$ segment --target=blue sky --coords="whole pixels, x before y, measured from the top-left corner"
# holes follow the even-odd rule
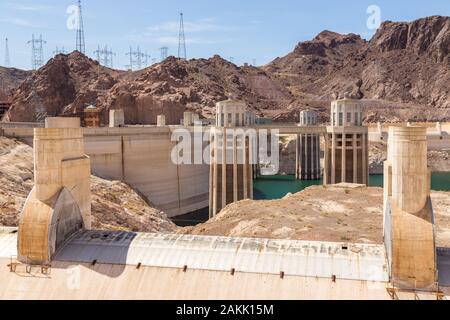
[[[259,0],[165,0],[154,1],[134,0],[122,1],[100,0],[83,0],[83,9],[87,54],[92,57],[98,45],[108,44],[116,53],[114,67],[123,68],[128,62],[125,54],[130,46],[141,48],[159,61],[159,48],[165,46],[169,47],[169,55],[177,55],[178,26],[179,12],[184,12],[186,32],[188,58],[208,58],[218,53],[225,58],[233,57],[236,64],[252,63],[255,58],[258,65],[264,64],[291,51],[299,41],[309,40],[323,30],[327,29],[343,33],[355,32],[368,39],[376,30],[368,28],[367,21],[370,15],[366,12],[370,5],[376,5],[380,8],[381,20],[408,21],[431,15],[450,15],[450,0],[395,0],[343,0],[337,1],[313,0],[279,0],[275,1]],[[4,38],[8,37],[12,66],[27,69],[31,69],[31,50],[27,42],[33,34],[42,34],[47,43],[44,52],[45,58],[50,59],[56,47],[64,47],[68,52],[75,49],[75,31],[67,28],[68,13],[67,8],[71,5],[77,4],[75,0],[0,0],[0,65],[4,64]]]

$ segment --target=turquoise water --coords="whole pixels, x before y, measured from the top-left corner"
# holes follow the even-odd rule
[[[322,185],[322,180],[308,181],[302,181],[296,180],[294,176],[272,176],[268,177],[262,177],[254,181],[254,198],[257,200],[267,200],[280,199],[289,193],[296,193],[303,190],[308,187],[315,185]],[[439,191],[450,191],[450,172],[444,173],[433,173],[432,178],[432,190]],[[370,175],[370,186],[375,187],[383,187],[383,175]]]
[[[431,189],[435,191],[450,191],[450,172],[441,172],[439,173],[433,173],[432,176]],[[374,175],[370,176],[370,185],[376,187],[383,187],[384,185],[384,180],[383,175]]]

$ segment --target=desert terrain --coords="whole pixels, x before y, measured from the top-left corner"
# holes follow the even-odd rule
[[[92,176],[91,181],[92,203],[92,224],[94,229],[105,230],[137,231],[146,232],[173,232],[178,228],[167,217],[165,213],[151,206],[127,185],[117,181],[110,181]],[[33,151],[31,147],[17,140],[0,137],[0,226],[17,226],[20,213],[27,197],[33,186]]]
[[[359,243],[383,243],[383,190],[379,188],[360,187],[353,185],[337,186],[314,186],[296,194],[286,196],[284,199],[268,201],[256,201],[248,200],[229,205],[217,216],[205,224],[181,229],[180,233],[200,235],[281,239],[325,241]],[[450,247],[450,193],[444,192],[433,192],[432,197],[437,229],[437,246],[442,247]]]

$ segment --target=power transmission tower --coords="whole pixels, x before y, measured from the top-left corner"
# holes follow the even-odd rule
[[[151,58],[151,54],[150,56],[147,51],[146,51],[144,55],[145,65],[145,67],[149,66],[149,59]]]
[[[108,48],[109,47],[105,46],[105,64],[111,68],[113,68],[114,64],[113,63],[113,57],[117,55],[111,50],[108,50]]]
[[[35,70],[39,69],[44,63],[43,47],[43,43],[44,44],[48,43],[46,41],[42,40],[42,35],[40,35],[39,39],[35,39],[34,33],[32,36],[32,40],[28,41],[28,44],[31,44],[32,48],[32,69]]]
[[[167,59],[168,55],[168,47],[162,47],[161,49],[160,47],[161,57],[161,61],[163,61]]]
[[[131,47],[130,46],[129,52],[125,54],[128,56],[129,56],[130,62],[130,64],[125,66],[127,67],[126,68],[130,70],[133,70],[134,61],[133,58],[133,52]]]
[[[113,58],[116,54],[111,50],[109,50],[107,45],[105,45],[105,46],[102,50],[99,45],[98,48],[98,49],[93,53],[97,55],[97,61],[102,65],[108,67],[113,68]]]
[[[253,59],[252,61],[252,65],[256,67],[256,59]]]
[[[67,54],[67,52],[64,47],[64,45],[60,50],[57,45],[56,48],[54,52],[53,51],[53,55],[55,55],[55,56],[59,54]]]
[[[94,50],[94,55],[95,53],[97,57],[97,61],[100,63],[101,63],[100,60],[101,60],[101,56],[100,56],[102,51],[100,47],[100,45],[98,45],[98,48],[95,52]]]
[[[85,54],[85,44],[84,29],[82,13],[82,9],[81,0],[78,0],[78,16],[77,27],[76,34],[77,32],[76,39],[76,50],[80,52],[81,53]]]
[[[187,59],[186,48],[186,43],[184,27],[184,18],[183,13],[180,13],[180,22],[179,39],[178,54],[178,58],[186,60]]]
[[[9,53],[8,38],[6,38],[5,41],[5,67],[10,67],[10,57]]]
[[[148,62],[148,58],[151,56],[145,53],[141,52],[140,47],[138,46],[136,51],[134,51],[130,46],[130,51],[126,54],[130,59],[130,64],[126,66],[128,68],[132,70],[139,70],[143,68],[143,66],[147,66]]]
[[[230,57],[229,60],[231,63],[234,63],[234,57]]]

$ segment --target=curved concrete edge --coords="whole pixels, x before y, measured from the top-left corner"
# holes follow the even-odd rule
[[[36,187],[31,192],[26,202],[20,217],[18,237],[18,260],[24,263],[36,265],[40,265],[49,264],[57,251],[73,234],[85,227],[82,215],[77,203],[68,189],[64,188],[48,203],[42,202],[36,198]]]
[[[431,199],[429,196],[427,203],[418,213],[414,215],[400,209],[391,201],[392,235],[391,249],[393,253],[392,262],[392,281],[396,287],[403,288],[412,288],[422,290],[429,290],[433,291],[437,290],[437,250],[435,246],[435,231],[432,210]]]

